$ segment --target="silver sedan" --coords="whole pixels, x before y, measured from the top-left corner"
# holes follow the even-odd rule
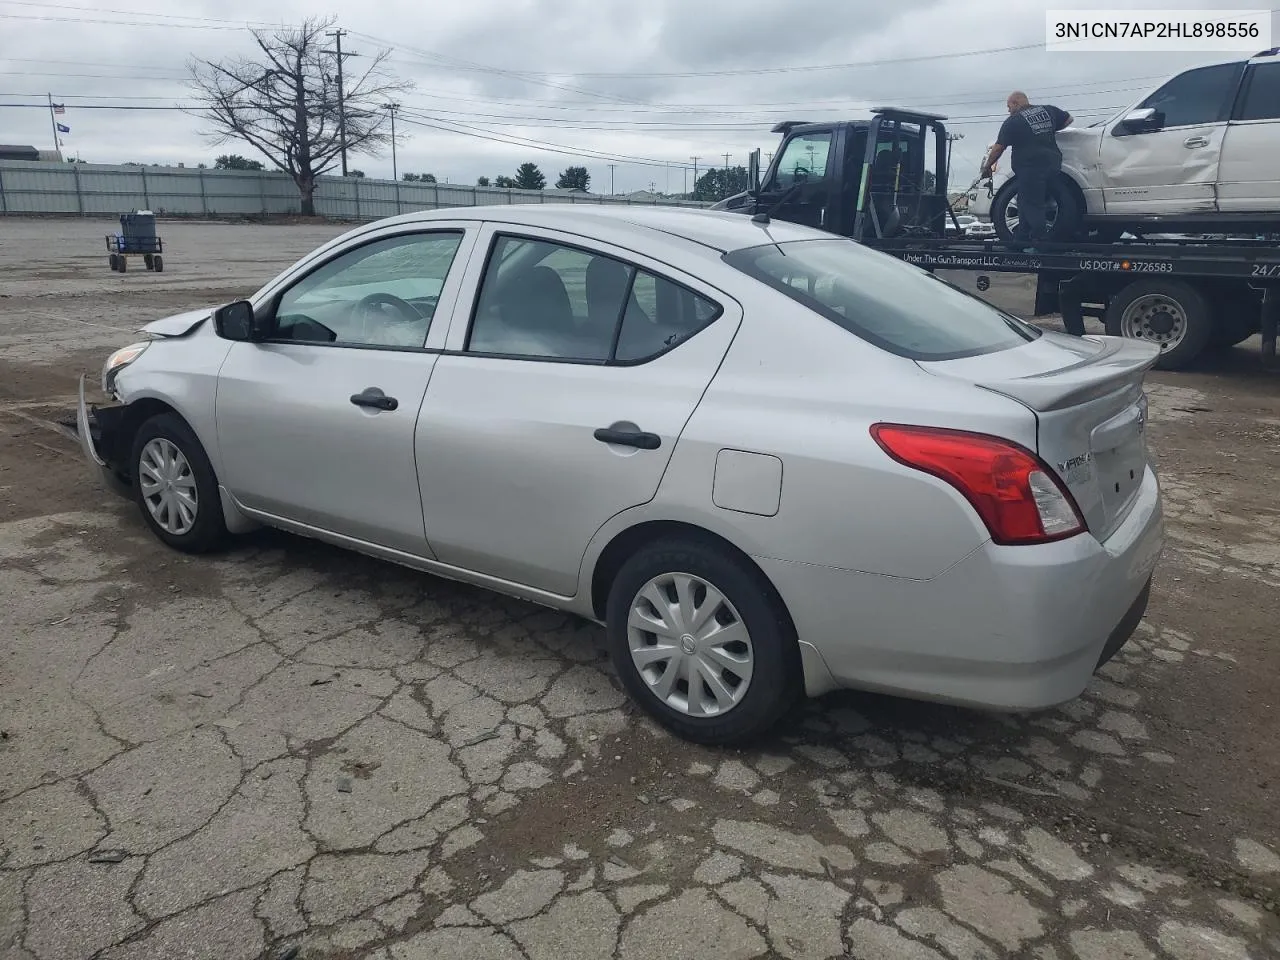
[[[809,228],[708,211],[530,206],[434,210],[364,225],[314,251],[246,300],[159,320],[105,362],[101,387],[111,402],[89,407],[81,380],[80,432],[86,454],[165,545],[196,554],[265,524],[603,622],[618,675],[636,701],[680,736],[707,743],[739,742],[767,730],[796,698],[846,686],[1006,711],[1043,708],[1074,698],[1131,634],[1144,613],[1163,538],[1159,489],[1147,455],[1143,380],[1158,351],[1146,343],[1043,332],[903,262]]]

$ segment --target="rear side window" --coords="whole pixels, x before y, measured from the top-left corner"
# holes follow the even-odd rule
[[[1039,337],[1040,330],[1003,312],[917,268],[847,240],[814,240],[765,245],[730,252],[724,256],[725,262],[799,302],[861,338],[893,354],[915,360],[934,361],[973,356],[1013,348]]]
[[[1241,104],[1235,119],[1240,121],[1280,119],[1280,62],[1252,66],[1245,82],[1245,88]]]

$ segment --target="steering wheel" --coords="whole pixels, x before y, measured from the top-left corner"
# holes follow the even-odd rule
[[[375,292],[364,297],[353,306],[353,318],[358,319],[361,334],[366,340],[375,339],[374,331],[369,328],[379,326],[381,322],[392,321],[405,325],[419,323],[425,317],[414,305],[392,294],[383,292]],[[384,336],[391,331],[386,331],[380,335]],[[385,307],[393,308],[390,312]]]
[[[390,306],[395,308],[401,315],[398,319],[408,322],[416,322],[423,319],[423,315],[410,303],[392,294],[383,292],[376,292],[363,297],[355,306],[355,310],[360,312],[363,316],[367,316],[373,312],[370,308],[375,307]],[[379,309],[376,314],[383,319],[391,319],[385,312]]]

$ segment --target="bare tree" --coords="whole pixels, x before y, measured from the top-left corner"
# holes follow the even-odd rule
[[[189,65],[191,86],[199,106],[190,110],[213,126],[205,134],[214,144],[237,140],[250,144],[281,170],[290,174],[300,192],[302,214],[315,215],[314,194],[317,178],[335,166],[344,148],[339,106],[340,98],[345,116],[346,152],[376,156],[390,141],[386,101],[413,88],[412,83],[394,79],[386,69],[387,49],[362,59],[362,69],[344,72],[341,96],[338,87],[339,65],[335,54],[325,49],[326,31],[336,19],[307,18],[300,26],[269,31],[250,30],[259,50],[254,56],[239,56],[218,62],[196,58]]]

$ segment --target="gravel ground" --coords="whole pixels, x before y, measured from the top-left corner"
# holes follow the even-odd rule
[[[216,558],[186,559],[151,538],[132,507],[99,488],[65,427],[77,379],[148,319],[244,294],[342,227],[163,224],[165,273],[109,273],[101,238],[110,222],[0,220],[0,956],[8,960],[252,960],[290,956],[389,960],[751,957],[1088,960],[1232,960],[1280,956],[1280,753],[1276,739],[1280,594],[1280,382],[1257,369],[1256,341],[1213,357],[1192,373],[1151,375],[1151,436],[1167,498],[1169,544],[1141,632],[1076,702],[1041,715],[997,716],[849,692],[800,705],[769,742],[738,752],[700,748],[669,737],[631,709],[605,660],[600,629],[564,616],[273,532],[257,533]],[[998,278],[988,294],[1016,312],[1029,309],[1029,283]]]

